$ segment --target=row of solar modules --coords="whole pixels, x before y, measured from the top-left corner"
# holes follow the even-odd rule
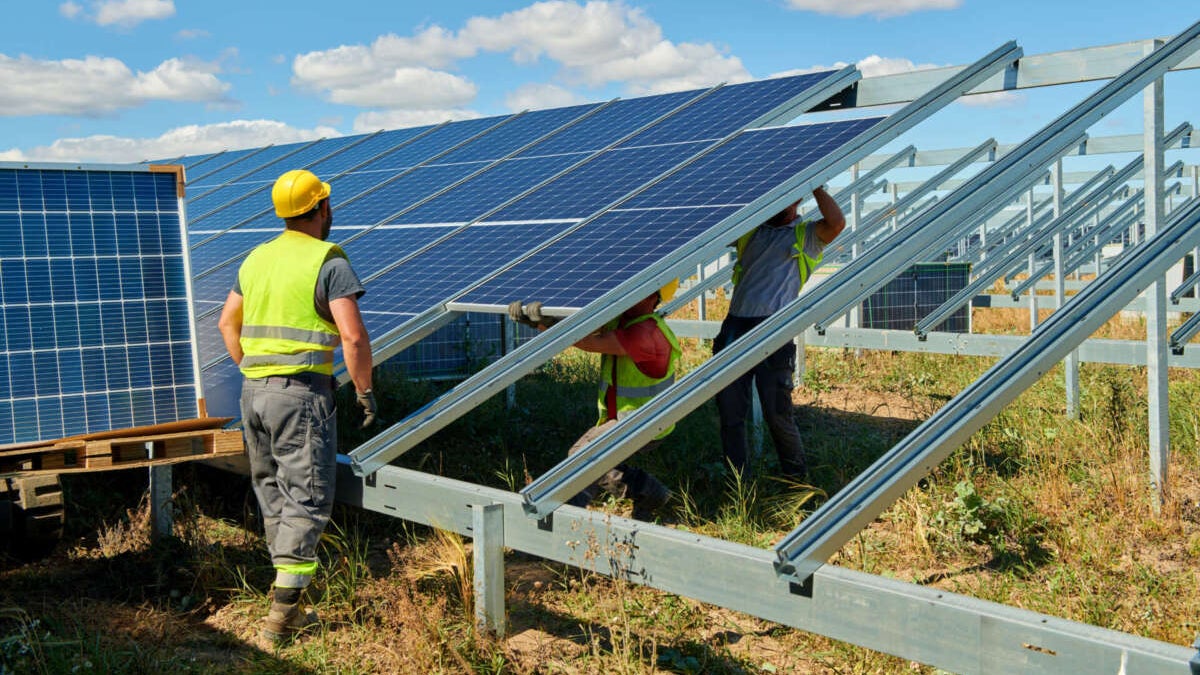
[[[421,312],[455,298],[500,306],[513,299],[538,299],[557,306],[578,307],[728,215],[878,121],[870,120],[736,132],[823,80],[827,72],[718,88],[535,112],[285,146],[181,159],[189,173],[188,223],[206,388],[218,379],[227,385],[236,380],[215,329],[216,315],[246,251],[280,231],[269,200],[269,186],[282,171],[307,167],[332,184],[335,221],[331,239],[342,244],[369,288],[361,307],[373,337],[396,329]],[[607,208],[636,190],[641,192],[612,209]]]
[[[176,174],[144,171],[78,170],[0,165],[0,389],[0,444],[54,439],[71,435],[175,421],[197,416],[193,344],[187,294],[187,281]]]

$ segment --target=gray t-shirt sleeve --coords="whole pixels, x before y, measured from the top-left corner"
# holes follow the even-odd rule
[[[810,257],[815,259],[822,254],[827,245],[817,235],[814,221],[806,224],[805,234],[803,245],[804,253]]]
[[[346,258],[338,255],[331,255],[323,264],[318,276],[314,297],[314,305],[317,312],[325,321],[334,322],[329,306],[330,300],[352,296],[356,299],[362,296],[365,292],[365,288],[359,279]]]

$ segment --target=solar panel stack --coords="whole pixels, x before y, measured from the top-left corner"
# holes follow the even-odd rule
[[[876,119],[741,132],[830,76],[828,72],[713,88],[508,115],[178,160],[188,166],[188,221],[201,362],[209,406],[214,414],[235,415],[239,374],[225,355],[215,321],[245,254],[281,231],[268,199],[271,182],[287,169],[307,168],[331,184],[335,223],[329,239],[342,245],[369,290],[359,303],[372,338],[401,330],[420,314],[454,301],[484,305],[493,310],[519,298],[575,309],[679,245],[875,123]]]
[[[197,418],[196,378],[183,232],[181,224],[178,173],[135,168],[119,170],[0,164],[0,388],[0,443],[43,441],[78,434]]]

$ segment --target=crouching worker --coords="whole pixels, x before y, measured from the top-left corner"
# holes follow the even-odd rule
[[[659,304],[672,298],[678,286],[677,278],[632,307],[597,331],[574,344],[578,348],[602,355],[598,400],[599,417],[597,425],[588,430],[567,452],[574,455],[615,424],[625,415],[643,405],[674,383],[678,360],[681,352],[678,340],[661,316],[654,311]],[[632,518],[649,522],[669,500],[671,493],[657,478],[642,469],[622,463],[567,502],[573,506],[586,507],[601,489],[619,498],[628,497],[633,502]],[[509,313],[514,320],[543,329],[553,324],[555,318],[542,315],[540,302],[522,306],[519,301],[510,304]],[[673,425],[641,448],[638,452],[654,449],[673,429]]]

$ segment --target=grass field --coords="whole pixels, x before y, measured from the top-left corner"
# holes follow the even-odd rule
[[[8,560],[0,571],[0,673],[120,672],[141,673],[391,673],[741,673],[746,672],[853,673],[932,672],[930,668],[678,597],[514,553],[507,558],[508,638],[477,636],[471,622],[470,541],[363,511],[339,508],[322,545],[323,567],[312,598],[325,623],[322,631],[276,651],[256,643],[255,635],[272,575],[246,480],[200,466],[176,469],[177,536],[151,546],[142,471],[68,477],[68,536],[49,559],[32,563]],[[1147,478],[1147,422],[1145,369],[1084,364],[1079,420],[1065,418],[1061,368],[1048,374],[833,557],[835,564],[1178,644],[1190,644],[1200,630],[1192,602],[1200,590],[1199,373],[1171,370],[1171,486],[1162,508],[1155,510]],[[758,482],[737,486],[721,461],[714,406],[708,402],[689,415],[656,453],[636,459],[678,492],[667,524],[760,547],[770,545],[994,362],[984,358],[810,349],[804,385],[795,391],[796,415],[810,454],[811,484],[789,486],[775,479],[769,444]],[[495,398],[401,458],[404,466],[515,490],[562,459],[566,449],[594,420],[595,359],[572,349],[518,383],[516,410]],[[396,422],[446,386],[381,376],[376,388],[387,422]],[[1027,311],[975,310],[976,332],[1027,332]],[[1101,336],[1135,339],[1145,332],[1138,322],[1113,320]],[[685,339],[685,369],[707,358],[708,344]],[[358,442],[348,416],[342,423],[344,449]],[[628,503],[607,502],[594,507],[628,514]]]

